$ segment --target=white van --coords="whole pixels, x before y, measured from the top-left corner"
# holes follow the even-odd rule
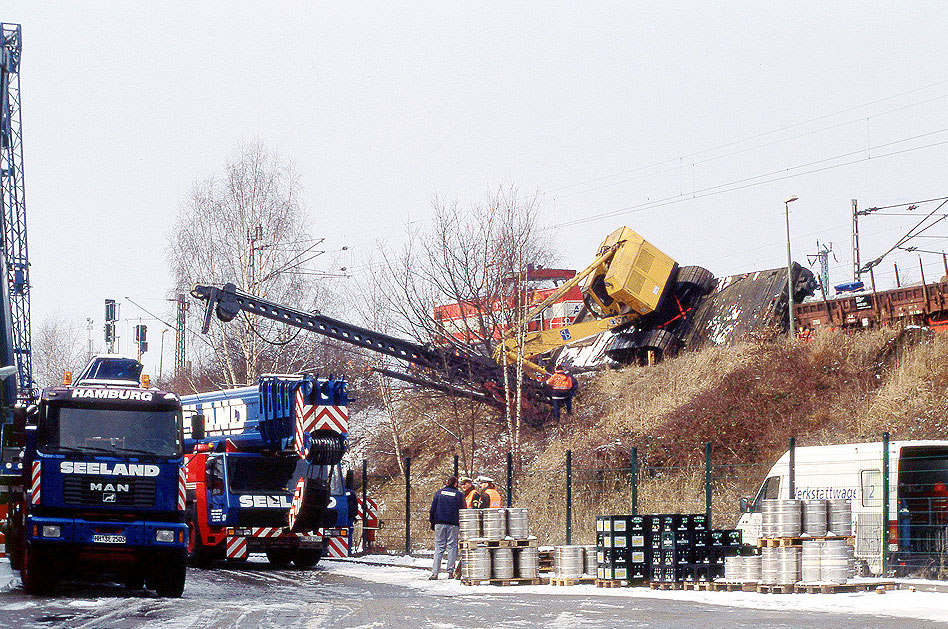
[[[948,441],[889,441],[889,493],[887,546],[883,546],[882,442],[803,447],[795,448],[794,498],[803,500],[822,499],[851,499],[856,557],[864,561],[872,574],[881,574],[883,550],[889,551],[889,568],[904,571],[926,566],[948,557],[946,542],[948,499]],[[789,450],[771,468],[752,502],[747,498],[741,500],[741,516],[736,527],[742,530],[744,544],[756,544],[761,532],[761,502],[765,499],[789,499]]]

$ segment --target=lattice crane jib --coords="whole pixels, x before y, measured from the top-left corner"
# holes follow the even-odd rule
[[[20,80],[19,72],[22,48],[21,29],[19,24],[0,23],[0,205],[2,209],[2,253],[5,279],[2,330],[3,336],[0,345],[5,345],[0,352],[3,365],[17,365],[18,376],[15,386],[17,398],[23,401],[31,401],[34,394],[33,388],[29,296],[29,263],[28,256],[21,117]]]

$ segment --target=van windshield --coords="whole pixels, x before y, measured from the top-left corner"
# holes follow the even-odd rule
[[[777,499],[779,496],[780,480],[780,476],[773,476],[767,478],[763,483],[754,502],[752,509],[753,512],[760,512],[762,508],[762,500]]]

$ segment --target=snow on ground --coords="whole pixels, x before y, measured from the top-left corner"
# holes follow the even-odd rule
[[[645,587],[623,588],[597,588],[594,584],[563,587],[546,585],[501,587],[488,585],[464,586],[458,580],[448,579],[443,572],[439,581],[428,581],[428,572],[403,566],[430,567],[430,560],[414,558],[380,556],[376,558],[360,557],[357,561],[375,564],[369,565],[352,561],[329,561],[319,564],[328,572],[375,582],[409,587],[422,594],[446,597],[478,595],[482,594],[516,596],[527,594],[550,596],[590,596],[626,599],[648,598],[673,600],[720,606],[784,611],[819,612],[872,616],[886,616],[944,622],[948,606],[948,593],[894,590],[883,593],[869,592],[830,594],[794,594],[782,595],[736,592],[701,592],[681,590],[655,590]],[[397,558],[399,566],[393,565]]]

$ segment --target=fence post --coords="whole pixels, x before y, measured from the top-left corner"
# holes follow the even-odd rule
[[[455,478],[458,478],[459,474],[459,456],[456,454],[453,459],[453,470],[454,470],[453,474]]]
[[[362,505],[360,510],[360,514],[362,521],[362,536],[361,543],[364,552],[365,550],[366,527],[367,499],[367,460],[363,458],[362,465],[362,485],[361,489],[362,499]]]
[[[572,528],[571,524],[572,512],[572,491],[571,487],[572,479],[572,463],[571,450],[567,450],[566,453],[566,544],[570,545],[572,541],[571,538]]]
[[[631,515],[637,515],[637,478],[638,474],[637,457],[637,448],[633,446],[630,450],[631,489]]]
[[[405,508],[405,554],[410,555],[410,479],[410,471],[411,457],[406,457],[405,462],[405,499],[406,503]]]
[[[888,575],[889,565],[888,557],[889,553],[889,499],[889,432],[883,432],[882,437],[882,531],[881,540],[882,562],[882,576]]]
[[[506,456],[507,489],[506,493],[507,497],[506,500],[508,509],[512,506],[512,496],[513,486],[512,482],[513,468],[512,452],[508,452]]]
[[[795,498],[795,438],[790,436],[788,445],[789,453],[789,472],[788,477],[789,496],[790,500]]]
[[[710,526],[712,515],[712,442],[705,442],[705,511],[707,526]]]

